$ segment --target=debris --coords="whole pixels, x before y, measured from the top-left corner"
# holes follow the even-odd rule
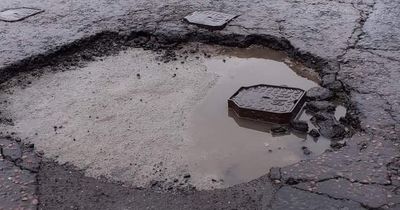
[[[304,146],[301,148],[303,150],[303,154],[306,155],[310,155],[312,153],[309,149],[308,147]]]
[[[272,167],[269,172],[269,178],[272,180],[280,180],[281,178],[280,169],[277,167]]]
[[[318,101],[323,100],[327,100],[333,97],[333,92],[328,89],[321,87],[314,87],[310,89],[306,92],[306,97],[310,100],[316,100]]]
[[[317,113],[311,120],[319,126],[319,133],[323,136],[332,139],[343,139],[346,135],[347,134],[345,126],[338,122],[333,114],[322,112],[321,113]]]
[[[320,134],[328,138],[335,139],[343,139],[346,135],[346,130],[344,125],[337,123],[333,122],[329,120],[330,121],[324,121],[319,124],[320,128]]]
[[[335,149],[339,149],[345,146],[346,145],[346,141],[344,140],[338,141],[332,140],[330,146]]]
[[[310,101],[312,102],[308,102],[305,106],[305,110],[306,109],[310,111],[315,112],[324,111],[331,112],[335,111],[336,106],[332,103],[327,101]]]
[[[292,120],[290,123],[291,127],[296,130],[299,131],[303,132],[307,132],[308,130],[308,123],[306,121],[296,120]]]
[[[308,134],[313,137],[316,138],[320,136],[319,132],[315,129],[312,129]]]
[[[9,160],[15,161],[21,158],[22,154],[22,152],[20,146],[15,142],[13,142],[9,144],[4,146],[5,147],[1,147],[2,155],[7,159],[11,159]]]
[[[272,128],[271,129],[271,133],[274,135],[278,135],[287,134],[289,130],[285,127],[283,126],[276,126]]]
[[[21,7],[19,8],[15,8],[3,10],[4,11],[0,12],[0,19],[1,21],[12,22],[20,21],[40,13],[44,12],[44,10],[33,8]]]
[[[187,173],[183,175],[183,178],[187,179],[191,177],[192,176],[188,173]]]
[[[341,91],[342,89],[342,83],[340,81],[336,80],[336,75],[332,74],[328,74],[328,75],[323,76],[322,81],[322,85],[327,88],[331,90],[337,91]]]
[[[189,15],[184,18],[187,22],[203,27],[211,29],[223,29],[226,25],[229,22],[236,17],[238,16],[236,15],[228,14],[219,12],[211,11],[196,11]]]

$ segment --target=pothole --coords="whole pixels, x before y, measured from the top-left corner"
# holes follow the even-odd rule
[[[238,88],[258,84],[267,84],[300,88],[304,90],[319,86],[316,82],[318,78],[313,71],[297,63],[290,61],[285,54],[263,48],[251,48],[247,49],[226,49],[221,56],[204,61],[208,71],[214,72],[220,75],[220,79],[196,108],[191,118],[187,135],[194,140],[195,144],[190,153],[194,163],[190,166],[199,179],[211,180],[226,187],[236,184],[250,181],[267,173],[271,167],[279,167],[289,165],[299,161],[317,156],[330,147],[330,140],[323,137],[316,139],[307,134],[296,132],[290,132],[284,135],[273,135],[270,129],[277,125],[267,123],[257,122],[252,120],[239,118],[232,110],[228,109],[227,100]],[[302,110],[297,119],[306,120],[311,128],[316,128],[310,121],[311,115]],[[343,117],[346,111],[341,106],[335,113],[338,118]],[[308,148],[310,154],[304,152],[304,148]],[[310,79],[300,76],[299,74],[306,76]]]
[[[308,135],[295,132],[277,136],[270,133],[272,125],[239,118],[228,110],[227,100],[239,87],[257,84],[286,85],[306,90],[317,86],[318,77],[315,72],[289,59],[285,54],[263,48],[255,47],[244,49],[214,47],[195,44],[190,44],[175,52],[171,51],[162,56],[153,52],[135,48],[124,51],[115,56],[99,58],[83,67],[72,71],[52,71],[54,67],[49,67],[41,77],[24,74],[25,85],[16,85],[21,78],[15,78],[3,85],[4,92],[0,95],[2,118],[12,120],[1,124],[2,133],[13,133],[24,140],[33,142],[38,150],[42,150],[47,157],[55,159],[61,163],[69,162],[85,171],[87,175],[96,177],[103,176],[132,185],[145,187],[158,185],[169,190],[192,185],[200,189],[222,188],[249,181],[267,173],[271,167],[280,167],[319,155],[329,147],[331,141],[323,137],[315,139]],[[310,127],[315,127],[309,121],[310,115],[302,111],[298,118],[307,121]],[[345,107],[339,107],[335,114],[338,119],[346,113]]]

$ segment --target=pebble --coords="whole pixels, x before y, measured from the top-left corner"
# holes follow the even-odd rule
[[[315,129],[312,129],[308,134],[313,137],[316,138],[320,136],[319,132]]]
[[[302,148],[304,155],[310,155],[311,153],[311,152],[308,147],[304,146]]]
[[[298,131],[305,132],[309,131],[308,130],[308,123],[304,121],[296,120],[292,120],[290,124],[292,128]]]

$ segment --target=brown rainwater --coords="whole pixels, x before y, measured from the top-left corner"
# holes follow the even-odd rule
[[[252,180],[268,173],[271,167],[280,167],[292,164],[302,160],[314,157],[319,155],[329,148],[330,140],[322,137],[316,139],[306,134],[292,132],[288,135],[274,136],[270,133],[271,124],[257,122],[250,120],[240,119],[227,107],[227,99],[231,96],[242,86],[247,86],[257,84],[283,85],[300,88],[306,90],[317,86],[318,77],[315,72],[297,63],[291,62],[284,53],[262,48],[233,49],[224,49],[218,56],[206,60],[207,71],[213,72],[219,75],[219,79],[213,88],[209,90],[206,96],[196,108],[190,119],[189,128],[186,135],[194,141],[195,145],[191,150],[191,171],[204,179],[215,183],[222,187],[226,187]],[[303,111],[297,117],[308,122],[310,129],[315,128],[308,120],[312,117]],[[345,115],[345,107],[338,107],[336,115],[338,117]],[[305,155],[302,149],[304,145],[312,151],[311,155]]]

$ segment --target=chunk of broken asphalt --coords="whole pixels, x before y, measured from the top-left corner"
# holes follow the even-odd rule
[[[316,124],[318,124],[318,122],[324,121],[330,119],[332,119],[333,121],[334,115],[331,111],[330,113],[328,112],[318,112],[316,113],[315,113],[313,117],[309,120],[312,122]]]
[[[296,130],[299,131],[303,132],[307,132],[308,130],[308,123],[304,121],[298,120],[292,120],[290,123],[291,127]]]
[[[310,89],[306,92],[306,97],[310,100],[327,100],[333,97],[333,92],[328,89],[321,87],[314,87]]]
[[[318,125],[319,129],[319,133],[323,136],[332,139],[342,139],[346,136],[347,132],[345,126],[341,124],[341,123],[337,121],[333,113],[330,113],[321,111],[321,112],[316,113],[311,119],[311,121],[317,125]]]
[[[325,86],[326,86],[336,81],[336,75],[334,74],[326,74],[328,75],[324,75],[322,78],[322,85]]]
[[[275,126],[271,128],[271,133],[274,135],[280,135],[288,133],[288,129],[286,127],[282,126]]]
[[[346,145],[346,141],[345,140],[337,141],[333,140],[333,142],[332,140],[330,146],[335,149],[339,149],[345,146]]]
[[[319,131],[321,135],[331,139],[343,139],[346,135],[346,131],[345,126],[332,120],[326,120],[318,123],[319,128],[320,127]]]
[[[308,147],[304,146],[301,148],[303,150],[303,154],[306,155],[310,155],[311,153],[311,152]]]
[[[33,8],[19,7],[21,8],[17,8],[7,9],[0,12],[0,19],[1,21],[12,22],[20,21],[27,18],[40,13],[44,11],[44,10]]]
[[[336,75],[332,74],[328,74],[328,75],[323,76],[322,81],[322,86],[323,86],[331,90],[338,91],[340,91],[342,88],[342,83],[340,81],[336,80]]]
[[[238,16],[236,15],[228,14],[219,12],[211,11],[196,11],[186,17],[183,19],[192,24],[198,25],[198,26],[211,29],[223,29],[226,25],[229,22],[236,17]]]
[[[281,178],[280,169],[277,167],[272,167],[269,172],[269,178],[272,180],[280,180]]]
[[[319,132],[315,129],[312,129],[308,134],[313,137],[316,138],[320,136]]]
[[[22,154],[22,152],[20,146],[15,142],[13,142],[3,147],[1,147],[2,155],[7,159],[11,159],[9,160],[15,161],[21,158]]]
[[[305,110],[306,109],[313,112],[325,111],[330,112],[335,111],[336,106],[332,103],[327,101],[310,101],[312,102],[308,102],[305,106]]]

